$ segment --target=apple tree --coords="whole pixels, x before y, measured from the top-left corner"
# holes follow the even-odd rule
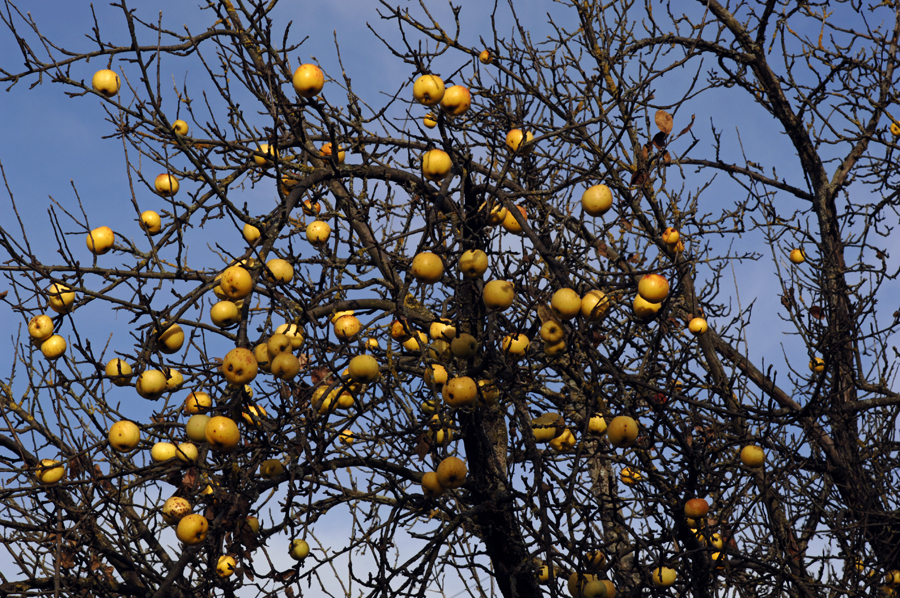
[[[165,14],[151,20],[124,3],[102,8],[121,25],[88,32],[94,51],[69,50],[47,37],[25,8],[8,3],[2,20],[21,53],[0,60],[0,79],[8,86],[53,85],[79,102],[104,106],[103,134],[119,142],[127,163],[126,220],[111,227],[109,210],[86,210],[74,180],[73,199],[55,201],[40,232],[11,217],[0,228],[5,316],[21,323],[0,388],[0,538],[6,553],[0,577],[1,596],[460,595],[608,597],[641,595],[854,596],[900,589],[897,426],[896,263],[890,257],[898,214],[896,75],[900,12],[893,2],[552,3],[539,40],[513,2],[476,26],[462,17],[469,8],[398,7],[383,0],[371,30],[404,77],[382,77],[382,96],[358,96],[352,54],[335,45],[341,69],[322,69],[309,55],[302,24],[275,2],[221,1],[202,7],[206,30],[177,32]],[[19,217],[24,205],[8,180],[7,212]]]

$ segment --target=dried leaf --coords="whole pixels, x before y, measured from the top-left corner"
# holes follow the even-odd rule
[[[310,361],[309,355],[304,353],[297,356],[297,358],[300,364],[301,370],[306,369]]]
[[[556,319],[553,315],[549,307],[546,306],[546,305],[540,304],[537,309],[538,316],[542,324]]]
[[[293,570],[288,570],[276,574],[272,577],[278,581],[286,582],[295,576],[296,572]]]
[[[662,149],[666,144],[666,140],[667,134],[660,132],[655,135],[652,140],[653,145],[658,149]]]
[[[591,339],[592,345],[596,348],[598,345],[606,340],[606,335],[598,330],[594,330],[591,334]]]
[[[687,127],[686,127],[681,131],[680,131],[676,137],[679,137],[689,132],[694,124],[695,118],[696,115],[692,115],[691,120],[691,121]]]
[[[68,547],[62,547],[59,553],[59,566],[62,568],[69,569],[75,567],[75,552],[72,548]]]
[[[666,151],[662,154],[661,161],[665,164],[670,164],[672,160],[671,157],[670,152]]]
[[[313,384],[318,384],[323,381],[331,377],[331,372],[328,367],[324,366],[320,366],[312,369],[310,374]]]
[[[420,458],[423,462],[430,449],[429,445],[426,440],[424,434],[419,434],[419,435],[416,441],[416,445],[414,449],[414,453]]]
[[[182,478],[181,482],[182,486],[188,488],[192,488],[195,484],[197,480],[198,474],[196,468],[191,468],[185,472]]]
[[[602,241],[598,240],[595,245],[595,249],[599,257],[609,258],[607,251],[607,245]]]
[[[627,220],[623,218],[619,220],[619,226],[625,230],[627,232],[631,232],[631,231],[633,227],[632,223],[628,220]]]
[[[667,135],[673,130],[673,117],[667,112],[663,110],[657,110],[655,117],[655,121],[657,126],[661,132]]]
[[[284,591],[285,591],[286,596],[289,598],[295,598],[295,593],[291,586],[287,586]]]
[[[825,317],[822,308],[819,306],[814,305],[809,308],[809,315],[818,320],[822,320]]]
[[[629,262],[636,264],[640,262],[641,260],[641,255],[638,253],[633,253],[629,258]]]
[[[647,180],[648,176],[646,170],[640,169],[633,173],[630,185],[633,187],[642,187]]]

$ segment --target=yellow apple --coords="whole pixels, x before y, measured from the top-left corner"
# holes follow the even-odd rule
[[[207,520],[204,516],[197,514],[188,514],[181,518],[177,524],[176,533],[177,538],[186,545],[196,545],[205,541],[208,531],[209,525]]]
[[[526,334],[522,333],[514,333],[506,335],[502,340],[501,345],[502,350],[508,354],[514,356],[521,356],[525,354],[530,345],[530,340]]]
[[[109,443],[114,450],[121,452],[127,452],[136,448],[140,441],[140,429],[135,423],[127,420],[123,420],[111,425],[108,435]]]
[[[440,106],[444,112],[452,116],[459,116],[467,112],[471,104],[471,94],[468,88],[460,85],[453,85],[445,90],[445,92],[440,102]]]
[[[286,260],[279,258],[274,258],[267,261],[266,266],[268,279],[280,285],[289,283],[293,279],[294,273],[292,265]]]
[[[493,280],[484,285],[482,293],[483,302],[488,309],[503,311],[510,307],[515,299],[515,291],[513,283],[503,280]]]
[[[176,195],[180,188],[179,180],[173,175],[166,173],[164,173],[159,175],[155,178],[154,185],[156,193],[162,197],[171,197]]]
[[[37,341],[48,339],[53,334],[54,326],[52,319],[43,313],[30,319],[28,325],[28,331],[31,338]]]
[[[292,352],[293,348],[291,341],[285,334],[275,332],[269,339],[266,345],[267,349],[267,355],[270,359],[284,352]]]
[[[301,207],[304,214],[311,216],[317,216],[321,211],[321,206],[320,202],[314,202],[309,199],[305,199],[303,202]]]
[[[242,235],[248,243],[252,244],[260,238],[261,234],[260,230],[256,227],[248,223],[245,223],[242,230]]]
[[[467,470],[465,463],[457,457],[453,456],[449,456],[441,461],[436,471],[438,482],[442,487],[449,489],[453,489],[461,487],[466,482]]]
[[[491,64],[493,61],[493,57],[489,50],[485,49],[479,55],[479,61],[483,64]]]
[[[44,485],[52,485],[58,483],[65,475],[66,471],[65,467],[60,461],[51,459],[42,459],[36,470],[35,474],[38,481]]]
[[[546,343],[552,345],[562,341],[565,337],[565,331],[562,325],[557,320],[548,320],[542,324],[539,334],[542,340]],[[580,308],[580,300],[579,303],[579,310]]]
[[[893,122],[890,126],[890,131],[892,135],[896,137],[900,135],[900,126],[897,122]]]
[[[283,463],[277,459],[267,459],[260,464],[259,472],[261,477],[268,479],[282,475],[285,471]]]
[[[320,152],[320,156],[325,159],[330,160],[333,154],[333,150],[331,142],[326,142],[321,148]],[[337,159],[338,164],[342,164],[345,159],[346,152],[338,146]]]
[[[206,442],[205,429],[206,425],[211,418],[211,416],[203,414],[195,414],[189,418],[185,426],[186,435],[191,440],[195,442]]]
[[[207,423],[205,427],[205,433],[206,439],[212,449],[219,452],[227,452],[233,449],[240,441],[240,432],[236,423],[231,418],[224,416],[213,416]]]
[[[600,435],[603,435],[607,430],[607,425],[604,418],[599,415],[595,415],[590,418],[588,425],[588,430],[593,433]]]
[[[583,193],[581,201],[584,212],[593,217],[600,216],[607,212],[612,207],[613,201],[612,193],[608,186],[602,185],[595,185],[589,188]]]
[[[324,73],[318,66],[311,64],[302,64],[295,70],[292,80],[292,84],[298,95],[304,98],[311,98],[319,94],[323,89],[325,82],[325,77]]]
[[[508,211],[505,218],[501,223],[502,228],[511,233],[518,235],[522,234],[523,230],[522,226],[515,218],[512,211]],[[527,211],[525,207],[521,206],[515,206],[518,210],[524,220],[527,220]]]
[[[437,126],[437,121],[434,113],[428,113],[423,119],[423,123],[425,127],[431,129]]]
[[[549,443],[552,449],[558,452],[566,452],[572,449],[578,443],[570,428],[566,428],[561,434],[554,438]]]
[[[478,383],[479,400],[484,404],[489,406],[497,403],[500,395],[500,391],[497,385],[493,380],[487,379],[480,379]]]
[[[422,173],[425,178],[434,182],[440,182],[448,175],[452,167],[452,162],[450,156],[442,150],[437,149],[433,149],[424,153],[422,159]]]
[[[709,504],[705,499],[699,498],[694,498],[687,501],[684,508],[685,516],[692,519],[698,519],[705,518],[709,511]]]
[[[422,477],[421,484],[422,490],[424,495],[429,498],[435,498],[439,497],[445,493],[447,489],[439,484],[436,472],[425,472]]]
[[[704,333],[708,330],[708,323],[704,318],[700,317],[696,317],[691,320],[688,327],[690,332],[695,336],[698,336]]]
[[[596,575],[588,574],[577,572],[573,572],[570,576],[567,582],[567,588],[571,597],[574,598],[584,598],[583,592],[587,585],[589,583],[596,580]]]
[[[445,92],[445,87],[441,78],[435,75],[427,74],[421,76],[414,82],[413,93],[414,99],[421,104],[428,106],[432,106],[438,104],[441,100]]]
[[[263,168],[269,168],[273,163],[265,157],[276,158],[278,155],[277,151],[267,143],[261,143],[258,147],[258,153],[263,155],[253,155],[253,159],[256,165]]]
[[[176,457],[178,453],[177,447],[172,442],[158,442],[153,445],[150,453],[151,459],[155,462],[163,462]]]
[[[377,338],[370,337],[366,339],[366,345],[367,349],[371,350],[375,350],[379,349],[379,342]]]
[[[570,320],[579,314],[582,309],[582,298],[577,292],[570,288],[562,288],[553,293],[550,304],[555,316],[563,320]]]
[[[401,343],[410,338],[411,332],[408,326],[404,321],[398,320],[393,320],[388,326],[391,338]]]
[[[617,416],[608,424],[607,434],[609,442],[614,446],[621,448],[625,448],[631,446],[636,441],[639,431],[638,423],[632,418],[628,416]]]
[[[300,348],[303,346],[304,340],[303,331],[298,324],[292,323],[285,323],[278,326],[275,330],[275,334],[283,334],[289,338],[293,349],[295,350]]]
[[[750,468],[761,468],[765,461],[765,452],[761,447],[754,445],[748,445],[742,448],[740,455],[741,462],[746,466]]]
[[[485,252],[479,249],[463,251],[458,261],[458,270],[467,278],[474,279],[481,278],[487,269],[488,265],[488,258]]]
[[[402,343],[402,347],[406,350],[412,352],[420,352],[428,343],[428,338],[422,331],[415,331],[414,334]]]
[[[349,375],[351,379],[362,384],[368,384],[376,381],[380,377],[379,364],[375,358],[369,355],[359,355],[350,360],[349,367]]]
[[[246,523],[254,533],[259,533],[260,526],[258,518],[253,516],[247,516],[245,519]]]
[[[253,405],[248,405],[247,410],[242,412],[242,418],[251,426],[258,425],[256,424],[263,419],[267,414],[266,410],[261,406]]]
[[[639,295],[636,295],[633,304],[633,309],[636,316],[643,320],[649,320],[655,317],[663,305],[660,303],[652,303],[647,301]]]
[[[492,226],[498,225],[504,222],[508,214],[507,208],[502,205],[498,204],[493,207],[490,211],[488,218],[488,224]]]
[[[806,259],[805,252],[801,249],[794,249],[789,253],[789,258],[792,263],[797,264],[803,263]]]
[[[443,365],[435,363],[425,365],[423,377],[426,383],[438,386],[446,384],[449,379],[449,374],[447,370]]]
[[[564,420],[559,413],[545,413],[529,421],[534,436],[535,442],[541,443],[548,442],[557,437],[564,428],[565,424]]]
[[[342,444],[346,446],[351,445],[354,441],[354,435],[352,430],[347,429],[342,431],[339,435],[339,439]]]
[[[307,239],[313,246],[318,247],[324,246],[327,242],[331,233],[331,227],[326,222],[317,220],[311,223],[307,226],[306,233]]]
[[[478,388],[476,383],[471,377],[457,377],[449,380],[445,385],[443,391],[443,397],[445,402],[451,407],[457,408],[471,405],[475,403],[478,395]]]
[[[189,126],[184,120],[178,119],[173,124],[172,130],[178,135],[182,136],[186,136],[189,131]]]
[[[520,155],[527,155],[531,153],[534,147],[532,143],[534,135],[530,130],[526,133],[517,128],[510,130],[506,138],[506,145],[509,150]]]
[[[121,387],[130,385],[133,371],[130,365],[122,359],[114,358],[108,362],[105,368],[105,374],[108,376],[113,378],[112,383],[117,386]]]
[[[148,210],[141,213],[139,223],[141,228],[151,235],[155,235],[161,233],[161,218],[159,214],[152,210]]]
[[[429,424],[429,429],[427,433],[428,438],[437,446],[445,446],[454,439],[454,434],[451,426],[452,422],[448,416],[443,417],[439,414],[433,414]],[[442,426],[442,419],[447,424]]]
[[[677,579],[677,574],[675,570],[667,567],[659,567],[653,570],[652,581],[655,586],[660,587],[669,587],[673,585]]]
[[[565,340],[561,340],[554,343],[544,343],[544,354],[548,357],[554,357],[563,353],[564,353],[568,346]]]
[[[478,342],[471,334],[465,333],[461,333],[451,341],[450,349],[453,355],[460,359],[470,359],[476,355],[478,347]]]
[[[603,567],[606,561],[606,557],[604,553],[598,550],[585,553],[585,561],[588,566],[592,569],[599,569]]]
[[[192,508],[190,502],[183,498],[175,496],[166,500],[161,510],[162,517],[165,522],[171,525],[178,523],[181,519],[191,513]]]
[[[662,240],[669,245],[677,245],[680,240],[680,234],[678,230],[672,227],[667,227],[664,231],[661,236]]]
[[[185,335],[179,324],[173,324],[165,328],[164,332],[158,337],[158,347],[160,351],[166,354],[172,354],[180,350],[183,345],[185,339]]]
[[[234,302],[225,300],[215,303],[210,310],[210,318],[213,324],[224,329],[240,323],[241,319],[241,311]]]
[[[106,226],[102,226],[92,230],[86,237],[86,244],[89,251],[95,255],[102,255],[108,252],[113,246],[115,242],[115,236],[112,230]]]
[[[251,381],[257,376],[258,370],[258,365],[253,352],[245,348],[238,347],[228,352],[223,360],[222,369],[224,376],[228,382],[237,385],[242,385]]]
[[[809,366],[810,370],[816,373],[820,373],[825,371],[825,361],[820,357],[815,357],[810,361]],[[43,344],[42,349],[43,351]]]
[[[107,97],[115,96],[119,92],[120,86],[119,76],[113,71],[108,69],[103,69],[97,71],[92,78],[92,88],[97,92]]]
[[[416,255],[412,261],[410,271],[414,278],[421,283],[426,284],[433,284],[441,280],[444,270],[443,262],[439,256],[430,252],[423,252]]]
[[[297,376],[301,368],[301,364],[298,358],[290,353],[284,352],[274,357],[271,361],[270,368],[272,375],[281,380],[291,380]]]
[[[142,397],[149,400],[155,400],[161,397],[163,393],[167,390],[167,379],[165,374],[158,370],[144,370],[138,377],[135,383],[135,388],[138,394]]]
[[[225,269],[222,274],[219,285],[223,294],[228,298],[234,300],[238,300],[246,298],[251,292],[253,288],[253,284],[252,277],[246,269],[238,265],[234,265]]]
[[[361,329],[361,323],[354,315],[344,315],[337,319],[334,324],[334,331],[337,338],[342,341],[347,341],[352,339],[358,334]]]
[[[626,467],[621,470],[620,475],[620,479],[623,484],[630,486],[637,484],[643,477],[640,473],[629,468]]]
[[[59,335],[51,335],[50,337],[40,342],[40,349],[44,357],[49,360],[53,360],[57,359],[63,355],[67,347],[65,339]]]
[[[227,555],[223,555],[218,558],[216,569],[217,576],[220,578],[226,578],[230,576],[235,572],[236,562],[233,557]]]
[[[209,410],[212,406],[212,398],[208,393],[200,391],[195,391],[190,393],[185,400],[183,406],[183,413],[187,415],[201,413]]]
[[[444,319],[433,321],[429,328],[429,334],[434,341],[441,340],[449,342],[453,340],[456,336],[456,329],[450,320]]]
[[[309,554],[310,548],[307,542],[302,539],[293,539],[290,545],[289,554],[295,560],[300,561],[306,558]]]
[[[668,295],[669,289],[669,284],[665,278],[657,274],[650,274],[644,275],[638,284],[638,294],[645,300],[650,303],[660,303],[665,300]]]
[[[49,307],[56,313],[68,313],[74,303],[76,294],[64,285],[56,283],[51,285],[47,290]]]
[[[184,463],[191,464],[196,463],[199,458],[199,452],[197,448],[193,443],[187,442],[177,444],[176,451],[178,459]]]

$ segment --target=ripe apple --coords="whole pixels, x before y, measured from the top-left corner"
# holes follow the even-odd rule
[[[233,574],[237,563],[233,557],[227,555],[223,555],[218,558],[216,569],[217,575],[220,578],[226,578]]]
[[[181,497],[174,496],[166,500],[161,510],[162,517],[165,522],[171,525],[178,523],[181,519],[191,513],[192,507],[189,501]]]
[[[761,447],[754,445],[748,445],[742,448],[740,455],[741,462],[746,466],[750,468],[761,468],[765,461],[765,452]]]
[[[337,338],[342,341],[348,341],[353,339],[360,331],[362,327],[360,321],[354,315],[344,315],[337,319],[334,324],[334,331]]]
[[[325,142],[321,148],[320,152],[320,156],[330,161],[333,154],[333,150],[331,142]],[[338,164],[344,163],[346,152],[338,146],[337,159]]]
[[[456,329],[450,320],[444,319],[433,321],[429,328],[429,334],[434,341],[441,340],[449,342],[453,340],[456,336]]]
[[[242,418],[251,426],[257,425],[267,414],[266,410],[262,406],[252,405],[248,405],[247,410],[242,412]]]
[[[358,355],[351,359],[348,367],[349,371],[349,375],[351,379],[362,384],[368,384],[377,380],[380,376],[379,363],[375,358],[369,355]]]
[[[184,382],[184,377],[179,371],[172,368],[166,368],[166,382],[165,387],[167,391],[172,391],[180,388]]]
[[[478,395],[478,388],[476,382],[471,378],[466,376],[453,378],[446,383],[443,390],[443,397],[445,402],[451,407],[458,408],[468,406],[474,404]]]
[[[630,486],[636,485],[642,478],[642,475],[638,472],[626,467],[621,470],[620,475],[620,479],[623,484]]]
[[[370,350],[375,350],[379,349],[379,342],[377,338],[370,337],[366,339],[366,348]]]
[[[89,251],[95,255],[102,255],[108,252],[113,246],[115,242],[115,236],[112,230],[106,226],[102,226],[92,230],[86,237],[86,244]]]
[[[307,240],[315,247],[320,247],[326,245],[331,233],[331,228],[326,222],[317,220],[309,224],[306,231]]]
[[[795,264],[799,264],[805,262],[806,258],[805,253],[802,249],[794,248],[790,253],[789,258],[791,262]]]
[[[112,382],[114,385],[122,387],[130,385],[133,371],[130,365],[122,359],[114,358],[108,362],[105,368],[105,374],[108,376],[113,378]]]
[[[285,352],[276,356],[271,360],[270,369],[273,376],[282,380],[291,380],[297,376],[301,368],[301,364],[298,358],[292,354]]]
[[[158,370],[146,370],[138,376],[135,384],[135,388],[138,394],[142,397],[149,400],[155,400],[161,397],[163,393],[167,390],[167,379],[164,373]]]
[[[562,320],[569,320],[578,315],[582,307],[582,298],[577,292],[570,288],[563,288],[554,292],[552,296],[550,305],[555,315]]]
[[[531,143],[535,135],[530,131],[525,133],[519,128],[510,130],[506,138],[506,145],[509,150],[519,155],[529,155],[533,150],[535,146]]]
[[[470,359],[476,355],[478,347],[478,341],[470,334],[466,333],[462,333],[452,340],[450,346],[452,354],[459,359]]]
[[[669,284],[665,278],[660,275],[651,273],[643,276],[638,285],[638,294],[649,303],[660,303],[665,300],[668,295],[669,289]]]
[[[184,402],[183,409],[183,413],[187,415],[201,413],[208,410],[212,407],[212,399],[208,393],[200,391],[195,391],[188,394]]]
[[[184,120],[178,119],[173,124],[172,130],[178,135],[182,136],[186,136],[189,131],[189,126]]]
[[[140,227],[152,236],[161,232],[161,218],[159,214],[152,210],[148,210],[141,213],[139,223]]]
[[[545,356],[550,357],[554,357],[561,354],[565,352],[568,346],[565,340],[561,340],[555,343],[544,343],[544,352]]]
[[[507,231],[513,234],[520,235],[522,234],[523,230],[522,226],[515,218],[512,211],[508,211],[503,221],[501,222],[501,226]],[[527,220],[527,211],[525,207],[521,206],[515,206],[518,210],[524,220]]]
[[[709,511],[709,504],[705,499],[699,498],[694,498],[689,500],[685,504],[684,511],[686,518],[697,519],[701,519],[706,517]]]
[[[309,199],[305,199],[303,202],[301,207],[304,214],[311,216],[317,216],[321,211],[321,202],[314,202]]]
[[[413,258],[410,271],[414,278],[421,283],[426,284],[433,284],[441,280],[444,270],[443,262],[439,256],[430,252],[423,252],[418,254]]]
[[[207,520],[204,516],[197,514],[188,514],[181,518],[177,524],[176,533],[177,538],[186,545],[196,545],[205,541],[208,531],[209,525]]]
[[[164,332],[158,337],[158,347],[160,351],[166,354],[172,354],[180,350],[183,345],[185,339],[185,335],[179,324],[173,324],[165,328]]]
[[[352,430],[347,429],[342,431],[339,435],[339,440],[343,445],[347,446],[351,445],[354,441],[354,436]]]
[[[62,356],[65,352],[67,346],[64,338],[59,335],[52,335],[48,338],[40,342],[40,349],[44,357],[49,360],[55,360]]]
[[[449,155],[442,150],[437,149],[433,149],[424,153],[422,159],[422,173],[425,178],[434,182],[440,182],[448,175],[452,167],[452,161]]]
[[[155,462],[163,462],[176,457],[178,452],[177,446],[170,442],[158,442],[153,445],[150,453],[151,459]]]
[[[157,176],[154,182],[155,192],[162,197],[171,197],[176,195],[180,188],[179,180],[173,175],[166,173],[164,173]]]
[[[414,99],[421,104],[428,106],[433,106],[439,103],[443,97],[445,92],[445,87],[441,78],[435,75],[426,74],[417,78],[414,83],[413,92]]]
[[[551,440],[550,443],[551,448],[557,452],[568,452],[578,443],[570,428],[566,428],[561,434]]]
[[[323,89],[325,82],[325,77],[324,73],[318,66],[311,64],[302,64],[295,70],[292,80],[292,84],[298,95],[304,98],[311,98],[319,94]]]
[[[483,64],[491,64],[493,61],[493,57],[489,50],[485,49],[479,54],[479,61]]]
[[[423,377],[426,383],[440,387],[448,382],[449,378],[449,374],[447,370],[442,364],[432,363],[425,366]]]
[[[463,251],[458,261],[458,270],[467,278],[474,279],[481,278],[487,269],[488,265],[488,259],[486,253],[480,249]]]
[[[75,300],[75,292],[71,291],[67,286],[58,283],[50,285],[47,290],[49,307],[55,312],[61,314],[69,312]]]
[[[430,428],[427,433],[428,438],[437,446],[445,446],[454,439],[453,427],[449,427],[453,424],[448,415],[443,417],[439,414],[433,414],[429,424]],[[447,425],[442,425],[442,418],[444,423]]]
[[[218,452],[227,452],[233,449],[237,445],[240,440],[240,432],[236,423],[231,418],[224,416],[213,416],[207,423],[205,427],[205,433],[206,439],[212,449]]]
[[[307,542],[302,539],[293,539],[290,545],[289,553],[292,558],[298,561],[305,559],[310,554],[310,548]]]
[[[254,516],[247,516],[245,519],[246,524],[248,525],[253,532],[255,534],[259,532],[260,526],[258,518]]]
[[[595,575],[594,575],[577,572],[573,572],[570,576],[567,582],[567,588],[572,598],[585,598],[583,592],[589,582],[597,580]]]
[[[584,212],[593,217],[601,216],[605,213],[612,207],[613,201],[612,193],[608,186],[602,185],[595,185],[587,189],[583,194],[581,201]]]
[[[419,352],[428,345],[428,337],[422,331],[415,331],[413,335],[411,336],[401,344],[406,351],[413,352]]]
[[[119,76],[113,71],[108,69],[103,69],[97,71],[92,78],[92,88],[97,92],[107,97],[115,96],[119,92],[120,86]]]
[[[589,321],[594,322],[602,320],[605,316],[610,306],[610,300],[602,291],[594,289],[587,292],[582,299],[581,304],[581,313],[582,317]]]
[[[258,370],[258,365],[253,352],[245,348],[238,347],[228,352],[223,360],[222,369],[224,376],[228,382],[237,385],[242,385],[251,381],[257,376]]]
[[[267,459],[260,464],[259,472],[261,477],[268,479],[282,475],[285,471],[284,466],[278,459]]]
[[[677,574],[675,570],[667,567],[659,567],[653,570],[652,578],[653,584],[658,587],[669,587],[673,585],[677,579]]]
[[[35,475],[39,483],[46,485],[52,485],[58,483],[64,477],[66,472],[65,467],[60,461],[51,459],[42,459],[36,470]]]
[[[588,426],[588,430],[593,433],[600,435],[603,435],[607,430],[607,425],[604,418],[599,415],[593,415],[589,420]]]
[[[248,243],[252,244],[260,238],[261,234],[260,230],[256,227],[247,223],[245,223],[242,230],[242,235]]]
[[[492,226],[498,225],[504,222],[508,214],[507,208],[502,205],[498,204],[493,207],[490,211],[488,218],[488,224]]]
[[[556,573],[553,568],[547,565],[539,565],[537,572],[537,580],[539,584],[544,585],[549,585],[554,578]]]
[[[272,157],[273,158],[278,156],[277,151],[267,143],[261,143],[258,147],[258,154],[262,154],[262,156],[254,154],[253,159],[257,166],[264,168],[269,168],[272,164],[272,162],[264,156]]]
[[[512,356],[521,356],[525,354],[530,345],[530,340],[526,334],[522,333],[512,333],[504,336],[501,342],[501,347],[503,351]]]
[[[292,265],[286,260],[279,258],[274,258],[266,261],[267,275],[268,279],[280,285],[286,284],[292,280],[294,275],[294,271]]]
[[[460,85],[455,85],[446,89],[444,94],[440,102],[440,106],[444,112],[452,116],[459,116],[467,112],[471,104],[471,94],[468,88]]]
[[[565,428],[565,422],[561,415],[557,413],[545,413],[529,421],[534,436],[535,442],[541,443],[550,441],[557,437]]]
[[[108,436],[109,443],[114,450],[121,452],[127,452],[136,448],[140,441],[140,429],[135,423],[127,420],[122,420],[112,425],[109,431]]]
[[[241,311],[234,302],[225,300],[215,303],[210,310],[210,318],[213,324],[220,328],[225,329],[240,323],[241,319]]]
[[[451,456],[442,460],[436,471],[438,482],[443,488],[452,489],[459,488],[465,483],[467,474],[467,469],[464,462],[456,456]]]
[[[633,309],[636,316],[644,321],[649,320],[656,316],[656,315],[663,305],[660,303],[652,303],[647,301],[639,295],[636,295],[633,304]]]
[[[485,284],[482,292],[483,302],[488,309],[493,309],[503,311],[511,306],[515,298],[515,291],[513,283],[503,280],[493,280]]]
[[[639,431],[638,423],[632,418],[628,416],[616,416],[609,424],[607,431],[608,440],[614,446],[621,448],[625,448],[630,446],[636,441]]]
[[[661,236],[662,240],[669,245],[677,245],[680,241],[680,234],[678,230],[672,227],[667,227],[664,231]]]
[[[431,129],[437,126],[437,122],[436,117],[434,113],[428,113],[423,119],[423,123],[426,128]]]
[[[199,458],[199,452],[197,448],[193,443],[187,442],[182,442],[177,445],[176,452],[178,459],[184,463],[191,464],[196,463]]]
[[[694,336],[698,336],[704,333],[708,330],[708,323],[704,318],[700,317],[695,317],[690,321],[688,326],[689,330]]]
[[[53,334],[54,326],[52,319],[43,313],[30,319],[28,325],[28,331],[31,338],[37,341],[45,340]]]
[[[557,320],[548,320],[542,324],[539,334],[542,340],[546,343],[552,345],[562,341],[565,337],[565,331],[562,325]]]
[[[224,295],[228,298],[234,300],[238,300],[246,298],[251,292],[253,288],[253,284],[252,277],[246,269],[239,265],[234,265],[225,269],[222,274],[219,285]]]
[[[270,359],[284,352],[292,352],[293,348],[291,341],[285,334],[275,332],[269,339],[266,345],[267,349],[267,355]]]
[[[816,373],[822,373],[825,369],[825,361],[820,357],[815,357],[810,361],[809,366],[810,370]]]
[[[424,495],[429,498],[438,498],[446,492],[446,488],[440,485],[436,472],[424,472],[421,482],[421,485]]]
[[[301,348],[304,342],[303,330],[297,323],[285,323],[278,326],[275,330],[275,334],[282,334],[286,336],[290,339],[292,347],[295,350]]]
[[[483,404],[489,406],[496,404],[500,396],[500,390],[494,380],[488,379],[482,379],[478,381],[479,401]]]
[[[211,416],[203,414],[195,414],[189,418],[185,426],[187,438],[195,442],[206,442],[205,429],[206,425],[211,418]]]
[[[890,127],[890,131],[892,135],[896,136],[900,136],[900,126],[897,122],[893,122]]]
[[[607,588],[602,580],[592,579],[585,583],[581,593],[582,598],[607,598]]]
[[[411,331],[406,322],[398,319],[395,319],[388,325],[389,333],[392,339],[402,343],[411,337]]]

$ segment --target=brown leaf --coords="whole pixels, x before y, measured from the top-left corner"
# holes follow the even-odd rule
[[[784,307],[789,310],[792,310],[794,305],[793,300],[787,295],[781,295],[781,302]]]
[[[660,132],[655,135],[652,140],[653,145],[658,149],[662,149],[666,144],[666,140],[667,134]]]
[[[423,462],[430,449],[429,445],[427,442],[423,433],[420,433],[416,441],[416,445],[414,449],[414,453],[420,458]]]
[[[689,132],[694,124],[695,118],[696,115],[692,115],[691,120],[691,121],[687,127],[686,127],[681,131],[680,131],[676,137],[679,137]]]
[[[632,263],[638,264],[641,260],[641,255],[638,253],[634,253],[630,256],[629,261]]]
[[[318,384],[323,381],[331,377],[331,372],[328,367],[324,366],[319,366],[311,370],[310,374],[313,384]]]
[[[191,488],[196,484],[198,474],[196,468],[191,468],[185,472],[182,478],[182,486],[187,488]]]
[[[546,305],[540,304],[537,309],[538,316],[542,324],[556,319],[553,315],[549,307],[546,306]]]
[[[68,547],[62,547],[59,553],[59,566],[62,568],[69,569],[75,567],[75,552],[72,548]]]
[[[285,591],[286,596],[289,598],[295,598],[295,593],[291,586],[287,586],[284,591]]]
[[[304,353],[297,356],[297,358],[300,364],[301,370],[307,368],[309,363],[310,363],[310,359],[309,355]]]
[[[662,133],[668,135],[673,130],[673,117],[667,112],[663,110],[657,110],[655,117],[656,124]]]
[[[8,291],[2,291],[4,292],[0,292],[0,300],[4,299],[8,294]]]
[[[648,177],[646,170],[640,169],[633,173],[630,185],[633,187],[641,187],[646,181]]]
[[[592,345],[596,348],[598,345],[606,340],[606,335],[600,331],[594,330],[591,334],[591,339]]]
[[[607,245],[603,241],[599,240],[595,243],[595,249],[599,257],[609,258],[607,251]]]
[[[619,226],[624,229],[628,232],[631,232],[633,226],[631,222],[623,218],[619,220]]]
[[[670,164],[672,160],[671,157],[670,153],[666,150],[662,155],[661,161],[665,164]]]
[[[288,570],[278,573],[273,576],[276,580],[284,582],[290,580],[297,573],[293,570]]]
[[[809,315],[818,320],[822,320],[825,317],[822,308],[819,306],[814,305],[809,308]]]

